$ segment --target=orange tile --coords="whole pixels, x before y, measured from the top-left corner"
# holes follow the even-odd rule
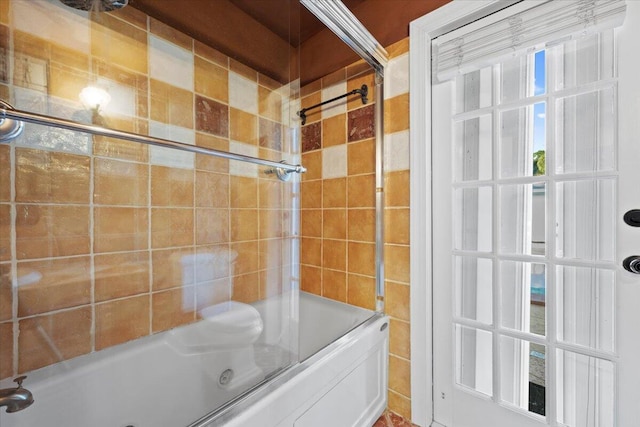
[[[323,269],[322,286],[323,296],[341,302],[346,302],[346,273],[338,271]]]
[[[125,299],[113,301],[96,305],[95,310],[96,321],[95,342],[96,350],[100,350],[115,345],[136,339],[149,334],[150,330],[149,326],[150,320],[149,312],[150,308],[150,299],[149,294]]]
[[[410,380],[411,374],[410,363],[409,361],[390,355],[389,358],[389,388],[407,397],[411,397]]]
[[[347,183],[347,193],[348,207],[352,208],[363,207],[375,207],[375,196],[376,192],[375,181],[375,175],[371,174],[372,175],[367,175],[349,176]]]
[[[88,254],[90,250],[90,238],[89,227],[90,211],[88,206],[42,205],[26,205],[18,204],[16,208],[16,253],[17,259],[56,257]]]
[[[235,262],[234,271],[234,275],[241,275],[255,272],[259,270],[259,245],[257,241],[249,241],[251,242],[232,243],[230,248],[238,254]]]
[[[136,251],[148,248],[148,229],[149,223],[148,210],[144,208],[96,207],[94,210],[94,252]]]
[[[231,241],[238,241],[257,240],[259,236],[259,224],[258,211],[254,209],[235,209],[231,211],[230,222],[230,233]]]
[[[348,242],[348,271],[352,273],[365,275],[373,277],[375,276],[375,244],[371,243],[364,243]]]
[[[232,288],[232,299],[239,302],[250,303],[257,301],[259,298],[259,292],[260,286],[259,279],[260,277],[258,273],[250,273],[252,274],[241,275],[233,277]]]
[[[192,286],[181,288],[155,293],[152,294],[152,329],[153,333],[163,331],[195,321],[195,309],[194,311],[195,299],[194,290]]]
[[[361,89],[362,85],[366,85],[368,93],[367,94],[368,103],[373,103],[376,99],[375,73],[368,67],[367,71],[352,77],[347,81],[347,93],[355,89]],[[354,95],[348,98],[349,100],[347,105],[347,109],[350,110],[362,107],[362,97]],[[356,71],[353,68],[350,72]]]
[[[25,319],[19,321],[19,329],[18,348],[19,352],[18,363],[18,373],[23,373],[52,364],[65,360],[91,352],[91,307],[84,307],[77,309]]]
[[[79,257],[77,258],[60,258],[43,261],[25,262],[18,263],[17,273],[19,286],[18,291],[18,316],[22,317],[91,303],[91,279],[90,275],[91,267],[89,257]]]
[[[346,247],[346,241],[338,240],[322,239],[322,267],[335,270],[346,271],[346,262],[347,258]]]
[[[302,165],[308,170],[302,176],[302,180],[305,181],[320,179],[322,179],[322,153],[319,151],[312,152],[302,153]]]
[[[386,134],[393,133],[409,129],[409,94],[407,93],[385,100],[384,109],[384,133]]]
[[[196,208],[196,245],[224,243],[229,241],[229,227],[230,223],[229,216],[229,209]]]
[[[301,265],[301,282],[300,286],[301,290],[307,292],[312,293],[318,295],[322,295],[322,269],[318,267],[309,266],[305,265]]]
[[[5,323],[0,323],[0,340],[3,344],[0,348],[0,379],[14,376],[13,365],[13,323],[9,322]]]
[[[190,129],[194,129],[194,102],[193,93],[157,80],[151,78],[150,83],[150,118],[156,121],[181,127]]]
[[[201,42],[194,40],[194,48],[195,54],[207,60],[215,63],[224,67],[224,68],[228,68],[229,58],[225,55],[217,50]]]
[[[405,244],[408,245],[410,242],[410,216],[408,208],[393,208],[391,209],[385,209],[385,243]]]
[[[10,147],[7,145],[2,145],[0,148],[0,201],[10,201],[11,193],[11,182],[10,175],[11,171],[10,154]]]
[[[341,68],[323,77],[322,78],[322,89],[327,88],[339,83],[346,81],[346,68]]]
[[[303,237],[301,240],[300,259],[302,264],[305,264],[317,266],[322,266],[322,246],[323,240],[315,238],[307,238]]]
[[[102,255],[96,255],[94,259],[95,269],[95,300],[98,302],[149,292],[150,288],[150,266],[149,253],[146,251],[142,252],[136,252]]]
[[[16,201],[21,202],[85,203],[89,203],[90,157],[63,153],[28,149],[16,148]]]
[[[303,181],[301,184],[301,208],[314,208],[318,209],[322,208],[322,195],[323,181],[319,180],[314,181]]]
[[[282,96],[277,92],[273,90],[270,90],[262,86],[258,86],[259,112],[260,116],[268,118],[277,122],[282,122]]]
[[[196,169],[200,170],[204,170],[212,172],[229,173],[229,160],[205,154],[196,154]],[[220,151],[229,151],[229,141],[226,139],[217,137],[204,133],[196,132],[196,146],[201,147],[208,148]]]
[[[230,70],[243,76],[257,83],[257,72],[253,69],[232,58],[230,58],[229,62],[229,66]]]
[[[94,137],[93,146],[93,154],[97,156],[101,156],[133,161],[140,162],[144,162],[148,161],[148,146],[143,144],[110,138]],[[147,126],[143,129],[140,128],[140,121],[138,121],[138,126],[132,131],[136,133],[148,134]]]
[[[275,91],[283,87],[283,84],[259,72],[258,75],[258,83],[265,88]],[[284,88],[287,89],[289,88]]]
[[[306,237],[322,237],[322,210],[314,210],[302,209],[301,212],[301,236]]]
[[[151,166],[151,202],[152,206],[183,207],[193,207],[194,203],[194,174],[193,170],[173,168],[161,166]]]
[[[11,264],[7,263],[5,264],[0,264],[0,321],[4,321],[12,319],[13,292],[12,279],[12,271]]]
[[[376,286],[374,278],[352,274],[348,274],[348,286],[347,301],[349,304],[372,310],[375,310],[376,302]]]
[[[149,169],[147,165],[128,162],[123,162],[115,160],[95,158],[94,163],[94,193],[93,198],[95,204],[142,206],[147,206],[148,202]]]
[[[254,178],[238,176],[232,175],[234,176],[230,176],[230,204],[232,208],[258,208],[258,180]]]
[[[346,213],[346,209],[324,209],[322,212],[322,233],[323,238],[337,239],[341,239],[343,240],[347,238],[346,228],[347,222]]]
[[[385,207],[409,207],[410,201],[410,174],[408,170],[401,171],[396,171],[385,173]]]
[[[300,93],[301,93],[301,97],[304,97],[316,92],[320,91],[322,88],[322,83],[321,79],[319,79],[309,83],[302,87]],[[302,106],[305,107],[304,103]]]
[[[354,241],[375,242],[376,232],[375,209],[350,209],[348,212],[348,239]]]
[[[311,107],[318,104],[322,102],[321,92],[315,92],[307,96],[304,96],[301,100],[301,107],[302,109]],[[315,108],[306,112],[306,124],[309,124],[320,121],[322,118],[321,114],[322,108]]]
[[[191,52],[193,49],[193,39],[185,34],[149,16],[149,29],[151,33],[162,38]]]
[[[135,8],[130,8],[126,7],[128,8],[124,8],[110,12],[110,14],[133,25],[146,31],[147,29],[147,20],[148,16],[144,13]]]
[[[385,312],[390,316],[406,321],[410,321],[410,289],[408,285],[389,282],[385,282]]]
[[[194,239],[194,210],[191,208],[153,208],[151,211],[151,247],[155,249],[157,248],[174,247],[193,245]]]
[[[78,101],[78,95],[90,82],[90,75],[87,69],[88,60],[85,55],[84,63],[85,61],[84,69],[80,70],[68,67],[57,62],[49,62],[48,72],[49,72],[48,86],[49,93],[53,96],[72,101]]]
[[[259,207],[262,209],[277,209],[283,207],[285,198],[284,193],[287,189],[280,180],[263,179],[260,180],[258,185],[259,195]]]
[[[361,141],[348,144],[347,149],[347,165],[348,175],[368,174],[375,173],[376,163],[376,157],[375,140],[372,139]]]
[[[260,239],[272,239],[285,237],[284,230],[284,226],[288,224],[287,219],[289,212],[281,210],[269,209],[264,209],[260,211],[259,220],[259,235]]]
[[[384,248],[385,274],[385,279],[399,282],[410,283],[410,250],[409,246],[401,245],[392,245],[386,244]]]
[[[106,61],[141,73],[146,74],[148,70],[147,53],[147,33],[145,31],[109,15],[110,14],[94,14],[92,17],[91,30],[91,52],[93,56],[98,57]]]
[[[11,207],[9,204],[0,204],[0,261],[11,261],[11,236],[12,230]]]
[[[196,207],[208,207],[225,208],[229,207],[229,175],[225,174],[213,173],[202,171],[196,171],[195,196],[195,203]]]
[[[411,399],[404,396],[391,390],[388,390],[388,408],[395,413],[403,417],[408,420],[412,419],[411,418]]]
[[[410,359],[410,327],[409,323],[401,320],[391,319],[390,322],[390,330],[389,335],[390,339],[389,344],[389,350],[391,354],[401,357],[405,359]]]
[[[372,69],[370,65],[361,59],[351,64],[346,67],[347,78],[349,79],[362,74],[365,73],[371,72]]]
[[[230,121],[229,125],[230,131],[230,139],[237,141],[244,142],[253,145],[257,145],[258,141],[258,133],[257,128],[258,124],[257,120],[257,116],[232,107],[230,109]]]
[[[189,248],[179,249],[157,250],[152,251],[152,277],[153,281],[152,286],[153,291],[163,290],[180,287],[185,287],[193,285],[194,275],[186,271],[183,267],[183,260],[187,257],[193,256],[194,250]]]
[[[9,24],[10,8],[10,2],[6,2],[2,1],[4,2],[0,2],[0,22],[7,24]],[[0,378],[5,378],[1,376],[0,376]]]
[[[346,134],[346,114],[340,114],[324,120],[322,122],[322,147],[324,148],[341,144],[345,144],[347,139]]]
[[[322,201],[323,199],[322,208],[331,208],[346,207],[347,201],[347,182],[346,178],[337,178],[333,179],[327,179],[322,181]]]
[[[407,37],[385,48],[390,58],[393,58],[409,52],[409,37]]]

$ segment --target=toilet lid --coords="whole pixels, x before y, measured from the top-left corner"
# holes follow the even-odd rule
[[[226,302],[207,307],[200,311],[202,318],[207,321],[208,328],[223,332],[238,332],[256,329],[262,330],[263,326],[262,320],[260,314],[253,306],[235,301]]]

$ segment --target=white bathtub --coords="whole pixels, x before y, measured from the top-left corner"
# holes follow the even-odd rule
[[[29,373],[24,386],[33,392],[35,403],[30,407],[14,414],[0,413],[0,426],[5,427],[180,427],[184,426],[277,427],[284,426],[307,427],[333,425],[370,427],[386,407],[388,337],[387,318],[368,311],[301,292],[299,302],[299,359],[302,363],[292,364],[296,355],[286,351],[261,351],[278,366],[290,366],[267,380],[258,363],[249,363],[242,357],[233,357],[227,352],[201,352],[193,353],[177,351],[171,335],[195,326],[190,325],[85,356]],[[266,328],[256,344],[256,349],[278,349],[277,344],[286,344],[289,335],[295,336],[295,324],[293,328]],[[282,310],[273,310],[279,303],[286,312],[291,300],[271,301],[268,307],[261,302],[254,305],[267,324],[275,325]],[[236,372],[232,380],[223,386],[219,382],[220,375],[230,367]],[[238,397],[239,392],[252,386],[253,390]],[[220,408],[216,412],[195,421],[215,408]],[[0,388],[13,386],[6,379]]]

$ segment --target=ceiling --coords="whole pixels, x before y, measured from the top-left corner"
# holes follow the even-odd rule
[[[285,83],[299,77],[303,85],[356,61],[359,57],[300,4],[298,0],[183,0],[179,2],[168,0],[130,0],[130,5],[278,81]],[[441,6],[451,0],[342,0],[345,4],[383,46],[387,46],[408,36],[409,22]]]

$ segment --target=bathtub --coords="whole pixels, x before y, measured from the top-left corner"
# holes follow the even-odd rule
[[[291,304],[291,298],[279,298],[253,304],[268,325],[286,321],[279,315],[293,307],[299,309],[299,322],[288,328],[266,328],[254,345],[252,355],[230,357],[228,352],[207,351],[199,346],[197,353],[176,347],[175,334],[192,332],[198,323],[148,337],[31,372],[24,384],[34,395],[34,405],[14,414],[0,413],[0,426],[5,427],[63,426],[76,427],[205,427],[210,426],[259,427],[371,426],[386,407],[388,339],[388,318],[383,315],[301,292],[298,304]],[[286,350],[288,337],[298,335],[298,353]],[[222,379],[231,367],[236,374],[223,384]],[[3,380],[0,388],[11,387],[10,380]],[[265,372],[263,368],[267,362],[273,365]]]

